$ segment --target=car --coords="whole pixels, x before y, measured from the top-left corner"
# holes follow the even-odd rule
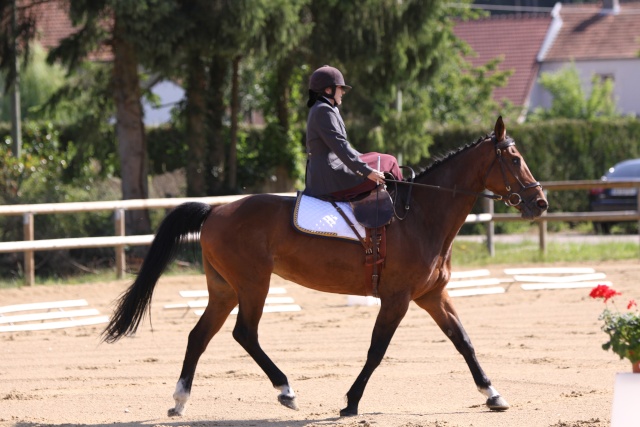
[[[638,188],[597,188],[591,189],[589,194],[590,200],[590,209],[594,212],[637,210],[637,194]],[[601,178],[602,181],[615,181],[635,179],[640,179],[640,158],[625,160],[616,164],[607,171]],[[594,226],[597,232],[609,233],[612,223],[610,222],[594,222]]]

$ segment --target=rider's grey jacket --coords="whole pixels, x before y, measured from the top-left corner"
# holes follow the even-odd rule
[[[373,170],[359,158],[360,153],[351,147],[347,139],[347,134],[344,123],[337,107],[332,106],[326,98],[320,98],[311,108],[308,115],[306,137],[306,148],[308,158],[306,176],[306,186],[305,193],[314,196],[321,196],[354,187],[362,183]]]

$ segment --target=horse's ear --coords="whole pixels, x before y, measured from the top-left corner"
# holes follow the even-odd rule
[[[496,138],[497,142],[499,142],[505,139],[506,137],[506,128],[502,119],[502,115],[501,117],[500,115],[496,122],[494,130],[494,134]]]

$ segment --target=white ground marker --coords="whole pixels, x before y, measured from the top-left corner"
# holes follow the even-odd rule
[[[208,290],[183,290],[178,293],[184,298],[202,298],[182,303],[168,304],[163,307],[166,309],[197,309],[193,312],[200,317],[204,313],[204,309],[208,303],[208,294]],[[266,297],[263,313],[282,312],[291,312],[300,311],[301,307],[295,303],[293,298],[286,296]],[[281,295],[286,294],[286,288],[274,287],[269,289],[268,295]],[[238,306],[232,310],[231,314],[238,314]]]
[[[506,292],[505,288],[498,286],[501,282],[507,281],[511,282],[511,279],[506,280],[483,276],[490,276],[489,270],[484,269],[467,271],[457,272],[451,272],[451,280],[447,285],[449,296],[453,297],[476,296],[483,295],[498,294]]]
[[[503,293],[507,290],[500,286],[494,286],[506,281],[512,282],[511,278],[506,280],[497,278],[485,277],[490,275],[490,271],[485,269],[456,272],[451,272],[451,279],[455,279],[448,283],[447,287],[450,296],[454,297],[467,296],[497,294]],[[380,299],[370,296],[361,296],[349,295],[347,301],[348,306],[376,306],[380,305]]]
[[[23,304],[0,307],[0,332],[36,331],[41,330],[56,329],[98,324],[108,322],[108,316],[99,316],[99,311],[95,309],[84,309],[64,310],[70,308],[84,307],[88,305],[87,301],[83,299]]]
[[[513,275],[515,282],[526,282],[520,285],[523,290],[567,289],[576,288],[584,288],[593,287],[599,284],[611,285],[611,282],[599,280],[606,278],[606,274],[596,272],[593,268],[571,267],[561,267],[557,268],[538,268],[504,269],[505,274]],[[549,274],[565,274],[562,276],[549,276]]]
[[[580,267],[558,267],[554,268],[553,267],[549,268],[522,268],[504,269],[505,274],[510,275],[543,274],[584,274],[595,273],[595,270],[592,268]]]

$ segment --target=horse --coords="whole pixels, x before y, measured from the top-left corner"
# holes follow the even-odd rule
[[[114,342],[125,336],[134,334],[149,310],[154,288],[163,271],[175,256],[178,246],[198,232],[209,297],[207,308],[190,333],[181,372],[173,396],[176,405],[167,412],[170,417],[183,415],[189,398],[198,360],[237,304],[239,308],[232,336],[256,362],[279,392],[278,401],[287,408],[298,409],[296,395],[287,377],[262,349],[258,340],[258,328],[269,289],[272,273],[313,290],[350,295],[363,295],[363,266],[364,252],[362,246],[348,242],[304,234],[294,229],[291,220],[296,198],[267,194],[255,194],[225,205],[213,206],[198,202],[187,202],[175,208],[162,220],[134,283],[118,298],[112,318],[102,334],[103,341]],[[499,116],[491,133],[438,159],[415,177],[409,211],[388,225],[386,261],[379,282],[380,305],[364,367],[346,394],[346,407],[340,410],[340,416],[357,415],[359,403],[369,379],[381,361],[412,300],[430,315],[466,361],[476,387],[486,398],[486,407],[500,412],[509,408],[509,404],[494,387],[477,360],[474,348],[460,321],[446,288],[451,275],[452,244],[479,195],[486,189],[509,205],[520,211],[524,219],[535,219],[549,207],[541,186],[533,177],[512,138],[507,136],[503,119]],[[408,203],[410,182],[398,183],[396,203],[401,199]]]

